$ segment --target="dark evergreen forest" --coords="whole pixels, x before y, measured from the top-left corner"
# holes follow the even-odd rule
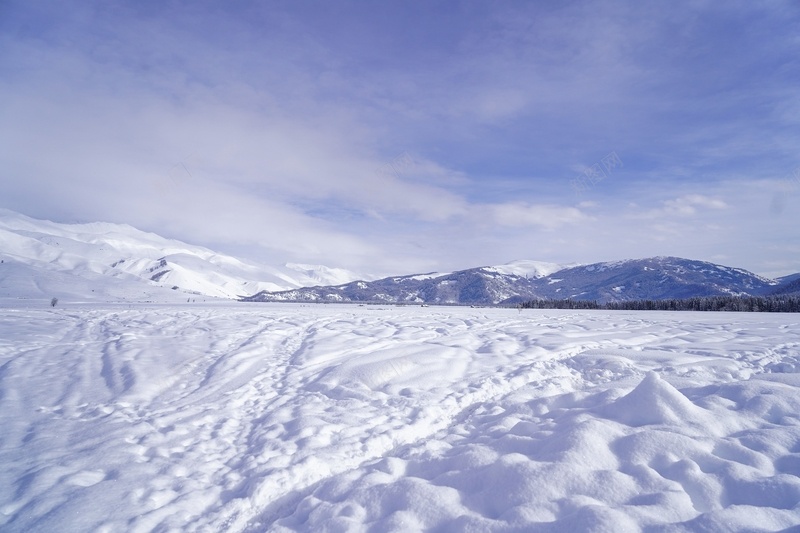
[[[800,295],[776,295],[774,296],[721,296],[695,297],[683,299],[672,299],[654,300],[650,299],[612,302],[602,304],[592,300],[579,300],[565,299],[561,300],[549,299],[533,300],[525,302],[518,306],[524,309],[592,309],[650,311],[721,311],[744,312],[800,312]]]

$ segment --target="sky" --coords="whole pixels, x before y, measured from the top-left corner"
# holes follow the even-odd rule
[[[560,263],[584,263],[656,256],[679,256],[743,268],[771,277],[800,272],[800,6],[795,0],[763,2],[735,1],[396,2],[306,1],[0,1],[0,207],[59,222],[115,221],[261,263],[299,262],[345,268],[374,276],[460,269],[526,259]]]

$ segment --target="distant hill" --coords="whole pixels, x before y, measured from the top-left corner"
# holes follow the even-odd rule
[[[598,263],[565,269],[545,278],[546,284],[539,286],[540,296],[550,298],[567,298],[587,300],[596,300],[600,302],[648,299],[685,298],[699,296],[734,295],[762,295],[774,288],[778,282],[757,275],[745,270],[701,261],[672,257],[654,257],[654,258]]]
[[[780,283],[770,294],[777,295],[796,294],[800,294],[800,273],[788,276],[779,279]]]
[[[491,268],[485,267],[460,271],[444,275],[427,274],[386,278],[371,282],[360,281],[336,286],[324,286],[274,292],[264,291],[244,300],[252,301],[352,302],[426,303],[445,304],[494,304],[518,297],[532,298],[536,296],[533,282],[535,278],[529,278],[515,274],[502,274]]]
[[[324,283],[341,283],[360,277],[346,270],[310,265],[290,264],[280,267],[257,265],[207,249],[138,230],[128,225],[106,223],[64,224],[35,219],[0,208],[0,298],[48,298],[58,294],[71,299],[165,299],[163,288],[191,295],[233,299],[265,290],[280,290]]]
[[[362,281],[334,286],[307,287],[288,291],[264,291],[245,299],[249,301],[360,302],[379,302],[433,304],[478,304],[482,305],[511,304],[538,298],[593,300],[601,302],[647,299],[684,298],[696,296],[733,295],[762,295],[774,290],[779,283],[744,270],[706,262],[672,257],[656,257],[647,259],[627,260],[561,268],[544,269],[534,276],[517,274],[511,267],[481,267],[444,274],[431,274],[385,278],[371,282]]]

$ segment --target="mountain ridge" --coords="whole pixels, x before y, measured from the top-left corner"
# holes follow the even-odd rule
[[[244,299],[248,301],[357,302],[434,304],[507,305],[535,299],[562,299],[595,300],[601,303],[641,299],[659,299],[725,295],[766,295],[786,285],[742,269],[707,262],[667,256],[660,256],[652,258],[630,259],[566,267],[538,277],[502,273],[497,267],[479,267],[436,276],[393,276],[370,282],[358,281],[336,286],[321,286],[274,292],[265,291]]]
[[[281,267],[259,265],[122,224],[99,222],[67,224],[35,219],[0,207],[0,297],[20,299],[62,297],[72,300],[175,301],[203,297],[258,301],[349,302],[485,305],[512,304],[535,299],[577,299],[603,302],[642,299],[678,298],[696,296],[791,294],[800,291],[800,272],[772,280],[742,269],[701,261],[665,256],[577,265],[519,259],[502,265],[475,267],[451,272],[434,272],[374,278],[338,268],[289,262]]]

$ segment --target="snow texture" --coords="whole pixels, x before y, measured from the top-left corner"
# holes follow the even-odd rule
[[[0,309],[0,526],[3,532],[330,531],[386,532],[391,531],[782,531],[800,525],[800,325],[796,316],[783,314],[646,313],[407,307],[230,303],[226,304],[4,307]]]

